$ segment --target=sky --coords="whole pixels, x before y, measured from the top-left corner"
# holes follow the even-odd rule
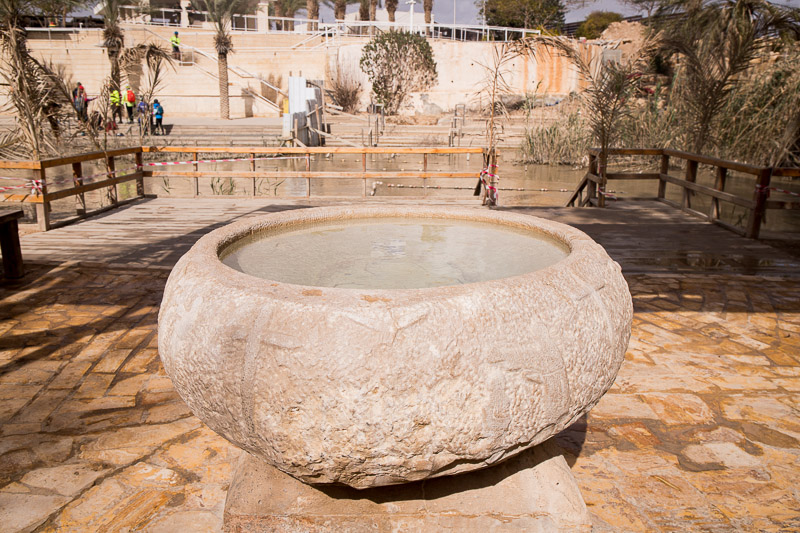
[[[434,16],[436,21],[446,24],[453,23],[455,6],[456,24],[482,24],[481,20],[474,0],[434,0]],[[628,16],[640,14],[619,0],[581,0],[585,3],[585,7],[568,9],[566,16],[566,22],[575,22],[584,20],[592,11],[613,11]],[[334,18],[332,9],[328,8],[323,4],[320,8],[320,14],[324,22],[333,22]],[[794,7],[800,8],[800,0],[773,0],[774,2]],[[409,7],[404,0],[399,0],[398,11],[408,11]],[[422,13],[422,0],[417,0],[418,4],[415,7],[415,13]],[[358,11],[358,4],[347,7],[349,12]],[[76,11],[76,15],[83,16],[90,15],[90,11],[85,13]],[[304,16],[304,12],[297,15]]]
[[[478,8],[473,0],[434,0],[434,19],[442,23],[453,23],[454,6],[456,14],[456,24],[478,24],[482,22],[478,13]],[[638,14],[635,10],[626,5],[619,0],[585,0],[586,6],[578,9],[569,9],[566,16],[566,22],[583,21],[592,11],[612,11],[620,13],[627,17]],[[333,21],[333,14],[331,10],[321,6],[321,14],[324,21]],[[800,0],[779,0],[779,3],[796,7],[800,7]],[[405,4],[405,0],[399,0],[398,11],[408,11],[409,7]],[[417,0],[418,4],[414,7],[416,13],[422,13],[422,0]],[[359,6],[355,5],[349,7],[348,12],[357,11]]]
[[[475,0],[434,0],[434,19],[439,22],[447,24],[453,23],[455,6],[456,24],[478,24],[482,23]],[[589,13],[596,10],[610,10],[629,15],[636,15],[635,11],[628,8],[617,0],[587,0],[587,7],[581,9],[568,11],[566,18],[567,22],[584,20]],[[333,22],[333,11],[323,5],[319,11],[324,22]],[[408,11],[409,7],[404,0],[399,0],[398,11]],[[415,7],[415,13],[422,13],[422,0],[417,0]],[[349,12],[358,11],[358,4],[347,7]]]

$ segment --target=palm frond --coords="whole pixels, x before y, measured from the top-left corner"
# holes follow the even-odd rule
[[[662,50],[678,58],[680,73],[684,79],[682,97],[690,122],[691,144],[688,148],[696,152],[704,150],[708,144],[714,144],[716,140],[711,124],[726,104],[743,74],[760,58],[780,44],[781,40],[797,40],[800,36],[800,10],[776,5],[766,0],[715,0],[707,2],[683,0],[673,0],[664,6],[662,12],[673,12],[683,8],[684,16],[663,19],[659,27],[662,35]]]

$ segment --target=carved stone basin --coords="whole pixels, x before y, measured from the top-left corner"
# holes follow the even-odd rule
[[[632,318],[632,300],[619,267],[594,240],[572,227],[530,216],[475,209],[382,206],[300,209],[237,222],[206,235],[179,261],[168,280],[159,316],[159,353],[178,392],[195,414],[226,439],[306,483],[342,483],[358,488],[395,484],[484,468],[548,439],[591,409],[614,382],[628,344]],[[462,226],[490,231],[487,242],[453,246],[442,258],[468,253],[452,275],[460,284],[419,288],[345,288],[297,284],[296,269],[344,260],[335,270],[351,264],[329,248],[340,224],[399,226],[407,221],[423,225],[446,222],[451,229],[434,231],[438,237],[426,242],[421,258],[437,254],[437,247],[448,246],[446,235]],[[222,263],[245,244],[279,238],[286,240],[332,226],[334,230],[309,247],[322,257],[288,257],[282,274],[294,283],[256,277]],[[491,280],[528,251],[525,243],[502,245],[506,230],[562,251],[558,261],[537,270],[523,272]],[[345,243],[350,251],[370,250],[379,262],[412,253],[415,238],[393,236],[389,243]],[[485,266],[477,278],[461,274],[477,261]]]

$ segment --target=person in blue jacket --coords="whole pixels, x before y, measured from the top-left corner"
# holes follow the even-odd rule
[[[166,135],[162,122],[164,113],[164,107],[160,104],[158,99],[153,100],[153,116],[155,120],[155,124],[153,133],[156,135]]]

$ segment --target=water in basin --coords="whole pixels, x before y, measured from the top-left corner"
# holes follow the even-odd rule
[[[221,259],[226,265],[253,276],[285,283],[310,286],[364,289],[408,289],[456,285],[510,277],[545,268],[566,257],[568,250],[565,245],[545,235],[528,230],[487,223],[447,219],[393,219],[381,218],[297,226],[288,230],[254,235],[236,242],[222,252]]]

